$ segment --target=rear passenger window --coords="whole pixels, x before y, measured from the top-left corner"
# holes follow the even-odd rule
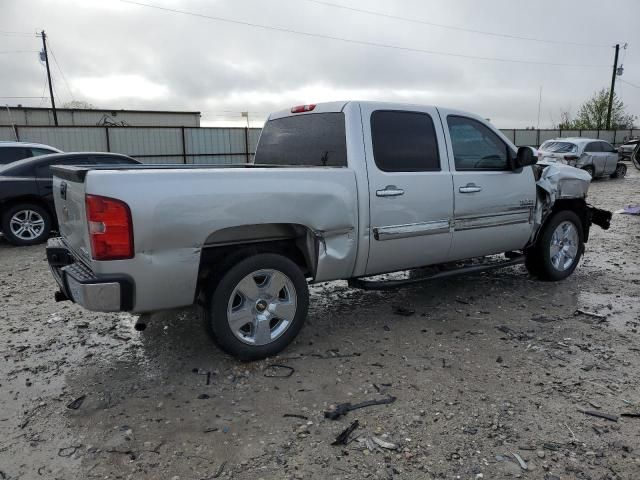
[[[31,152],[29,149],[22,147],[2,147],[0,150],[0,164],[6,164],[15,161],[31,157]]]
[[[374,159],[377,166],[380,170],[388,172],[440,171],[440,162],[435,129],[431,116],[425,113],[400,111],[375,111],[371,116],[371,128]]]
[[[584,151],[587,152],[591,153],[598,152],[602,152],[601,143],[603,142],[592,142],[588,144],[587,144]]]
[[[50,154],[57,153],[59,153],[54,151],[46,149],[38,148],[31,148],[31,154],[33,157],[45,155]]]
[[[616,150],[612,145],[607,142],[601,142],[600,141],[601,145],[602,152],[607,152],[611,153],[612,152],[616,152]]]

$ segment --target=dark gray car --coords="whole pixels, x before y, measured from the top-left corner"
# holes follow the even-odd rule
[[[48,237],[51,229],[57,227],[52,188],[51,165],[92,165],[139,164],[137,160],[124,155],[107,153],[59,153],[24,159],[0,166],[0,230],[8,241],[15,245],[31,245],[44,242]]]

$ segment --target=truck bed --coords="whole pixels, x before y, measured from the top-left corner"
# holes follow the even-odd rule
[[[315,279],[319,280],[350,277],[356,260],[358,232],[357,188],[355,172],[347,168],[315,167],[267,167],[256,165],[178,165],[124,165],[115,167],[54,167],[54,193],[61,234],[65,242],[94,273],[105,275],[129,275],[138,289],[149,290],[136,292],[136,303],[133,310],[138,312],[193,303],[201,254],[203,249],[242,237],[251,237],[256,230],[266,228],[280,233],[285,225],[290,231],[305,232],[306,241],[317,241],[320,251]],[[91,258],[84,201],[86,193],[119,199],[129,206],[133,223],[135,256],[130,260],[96,261]]]

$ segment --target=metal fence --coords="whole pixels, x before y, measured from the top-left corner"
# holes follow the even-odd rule
[[[0,140],[17,140],[51,145],[65,151],[95,151],[120,153],[128,155],[146,163],[167,164],[171,163],[198,164],[223,164],[246,163],[252,160],[261,129],[235,128],[177,127],[114,127],[92,126],[59,127],[41,126],[0,126]]]
[[[65,151],[101,151],[122,153],[138,159],[146,163],[224,164],[247,163],[252,160],[261,128],[159,127],[116,127],[94,126],[55,127],[47,126],[0,126],[0,140],[16,140],[47,144]],[[501,131],[517,146],[537,146],[549,139],[563,137],[586,137],[603,139],[617,146],[630,138],[640,136],[640,129],[613,130],[503,129]]]
[[[517,146],[531,146],[538,147],[544,142],[554,138],[581,137],[601,139],[618,146],[631,138],[640,136],[640,129],[608,130],[573,130],[551,129],[501,129],[502,133]]]

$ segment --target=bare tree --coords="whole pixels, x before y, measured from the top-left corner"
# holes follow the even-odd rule
[[[557,128],[570,129],[605,129],[609,97],[609,89],[602,89],[597,92],[588,100],[582,104],[576,117],[573,119],[569,110],[561,112],[561,120]],[[614,92],[611,116],[611,129],[628,129],[633,128],[633,124],[637,117],[626,113],[624,103],[617,96]]]
[[[63,104],[62,106],[63,108],[76,109],[92,109],[96,108],[90,103],[85,101],[76,100],[72,100],[74,101],[69,101]]]

